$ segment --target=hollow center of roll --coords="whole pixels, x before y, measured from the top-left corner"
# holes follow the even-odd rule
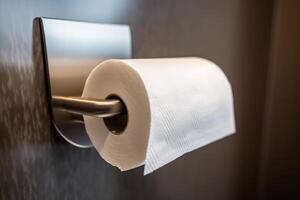
[[[122,99],[116,95],[110,95],[105,99],[116,99],[120,100],[124,107],[123,112],[117,115],[110,117],[103,118],[104,122],[106,126],[112,134],[119,135],[123,133],[126,128],[128,121],[128,115],[126,106]]]

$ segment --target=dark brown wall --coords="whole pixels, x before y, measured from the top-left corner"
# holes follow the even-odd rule
[[[264,136],[263,140],[262,177],[260,184],[261,199],[300,199],[300,193],[299,189],[300,183],[300,131],[299,127],[300,121],[300,1],[294,0],[278,0],[276,4],[274,15],[274,20],[272,42],[271,61],[269,70],[268,91],[266,102],[266,116]]]
[[[271,0],[264,1],[234,0],[167,0],[163,1],[155,0],[91,0],[87,1],[71,0],[26,1],[18,0],[0,0],[0,163],[0,199],[141,199],[254,199],[257,180],[258,162],[257,156],[259,152],[263,113],[265,84],[268,62],[268,54],[272,9],[273,4]],[[43,72],[39,51],[33,52],[36,46],[33,28],[33,19],[39,16],[73,19],[107,23],[124,23],[132,26],[135,57],[201,56],[212,60],[222,67],[233,85],[236,112],[237,134],[188,154],[151,174],[145,177],[142,176],[142,168],[123,173],[105,163],[97,154],[94,149],[79,149],[64,142],[59,142],[50,130],[49,116],[47,112]]]

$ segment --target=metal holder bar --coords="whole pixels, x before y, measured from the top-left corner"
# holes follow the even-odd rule
[[[86,115],[102,118],[105,117],[111,117],[116,115],[122,113],[123,109],[123,107],[122,102],[116,99],[99,100],[97,99],[88,99],[77,97],[52,96],[52,103],[53,107],[64,110],[64,111],[77,114]]]

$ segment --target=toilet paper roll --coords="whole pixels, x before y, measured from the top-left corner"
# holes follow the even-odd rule
[[[145,164],[144,174],[148,174],[184,154],[222,138],[235,132],[233,101],[232,90],[230,84],[221,69],[213,63],[205,59],[197,58],[166,58],[162,59],[140,59],[118,60],[107,60],[96,67],[89,76],[84,87],[83,97],[100,99],[113,98],[120,98],[126,107],[127,114],[105,119],[83,116],[87,132],[93,144],[103,159],[112,165],[118,167],[121,171],[132,169]]]

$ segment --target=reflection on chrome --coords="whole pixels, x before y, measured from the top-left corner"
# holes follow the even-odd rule
[[[44,59],[48,65],[49,74],[49,81],[50,85],[49,92],[54,98],[49,99],[49,101],[54,100],[52,105],[55,105],[61,109],[52,109],[53,119],[54,126],[57,130],[67,141],[76,146],[84,148],[91,147],[92,145],[86,133],[84,125],[82,122],[82,116],[77,114],[85,114],[101,116],[112,116],[122,111],[122,104],[117,100],[107,100],[89,101],[79,98],[71,98],[68,96],[74,96],[81,97],[86,79],[93,68],[105,59],[114,58],[131,58],[132,50],[131,32],[129,26],[125,25],[114,25],[72,21],[44,18],[40,19],[43,36]]]

